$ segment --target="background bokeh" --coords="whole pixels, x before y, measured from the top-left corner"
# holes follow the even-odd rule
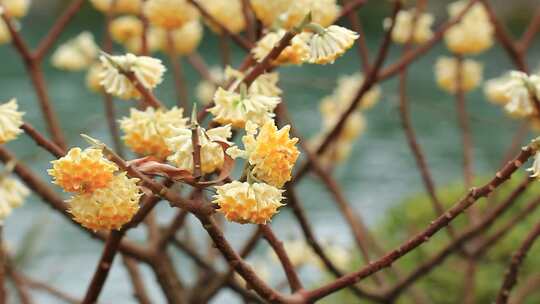
[[[397,109],[397,84],[394,79],[382,84],[382,97],[378,105],[366,113],[367,129],[355,145],[350,161],[336,168],[335,174],[354,208],[370,226],[375,226],[384,218],[389,207],[399,204],[405,199],[424,190],[400,125]],[[102,244],[91,239],[52,211],[36,197],[31,197],[22,208],[16,210],[5,224],[5,236],[12,251],[21,253],[20,266],[24,272],[78,296],[83,294],[101,252]],[[414,125],[437,184],[445,185],[458,181],[461,176],[461,141],[455,113],[453,97],[438,89],[434,81],[433,66],[437,56],[449,54],[442,43],[410,67],[409,90]],[[361,63],[353,50],[330,66],[287,67],[280,69],[280,84],[297,128],[306,139],[320,131],[319,98],[331,93],[338,76],[358,72]],[[102,98],[88,91],[84,84],[84,73],[68,73],[53,69],[47,60],[45,64],[46,80],[52,101],[58,112],[70,146],[84,145],[78,134],[86,133],[110,143],[104,118]],[[481,88],[467,95],[473,129],[475,166],[480,175],[494,172],[520,123],[506,117],[500,109],[485,101]],[[349,246],[351,239],[348,228],[331,202],[328,194],[315,178],[309,177],[300,183],[299,192],[319,237]],[[20,59],[9,45],[0,46],[0,101],[17,97],[26,119],[41,130],[45,130],[35,96]],[[34,46],[69,1],[35,0],[31,13],[22,22],[22,35]],[[381,38],[383,17],[389,12],[388,1],[371,1],[360,13],[372,57]],[[531,18],[538,1],[502,1],[495,1],[497,12],[514,33],[520,33],[525,23]],[[103,303],[131,303],[131,288],[121,262],[117,259],[101,298]],[[23,136],[8,145],[20,160],[28,163],[47,180],[46,170],[52,157],[38,148],[28,139]],[[103,28],[103,17],[87,3],[61,38],[61,43],[84,30],[92,31],[99,42]],[[503,50],[498,46],[475,58],[484,63],[484,79],[496,77],[512,67]],[[283,211],[273,220],[273,225],[284,238],[295,239],[301,234],[288,211]],[[210,65],[219,65],[218,43],[213,34],[207,30],[199,51]],[[173,75],[167,74],[164,82],[157,91],[158,97],[170,105],[174,103]],[[234,244],[241,244],[249,227],[235,224],[227,226],[227,235]],[[445,5],[450,1],[431,1],[430,10],[437,16],[436,25],[447,19]],[[152,298],[158,303],[165,302],[149,270],[143,268]],[[190,267],[185,257],[174,253],[178,270],[189,280]],[[535,69],[539,62],[540,43],[535,43],[529,53],[528,64]],[[192,102],[198,74],[185,64]],[[158,210],[159,222],[166,222],[174,214],[164,203]],[[56,303],[55,299],[40,293],[35,293],[36,303]],[[215,303],[235,303],[230,294],[223,293],[214,299]],[[118,116],[126,115],[129,102],[117,101]],[[398,46],[394,46],[387,62],[392,62],[402,52]],[[234,63],[238,64],[244,55],[241,50],[233,49]],[[136,230],[129,233],[132,238],[144,238],[144,231]],[[260,247],[256,255],[264,259],[267,253]],[[195,223],[192,227],[195,234],[201,234]],[[274,276],[278,282],[281,273]]]

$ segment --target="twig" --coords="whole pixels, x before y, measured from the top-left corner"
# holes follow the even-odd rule
[[[504,280],[498,294],[496,301],[497,304],[502,304],[507,303],[510,293],[517,282],[517,277],[521,266],[528,252],[534,244],[536,240],[540,235],[540,221],[534,227],[528,234],[522,243],[519,248],[513,255],[510,263],[506,272]]]
[[[67,303],[74,304],[79,304],[80,300],[70,295],[65,293],[50,285],[44,282],[36,280],[22,273],[18,272],[18,276],[20,277],[24,284],[34,289],[42,290],[46,292]]]
[[[534,39],[534,38],[540,29],[540,8],[538,9],[537,9],[533,18],[529,24],[529,25],[523,34],[521,38],[517,43],[517,47],[522,54],[526,53],[526,52],[530,47]]]
[[[182,70],[181,61],[181,56],[180,58],[175,55],[175,44],[173,32],[169,30],[166,34],[168,49],[169,60],[172,66],[172,69],[175,82],[175,88],[177,95],[177,105],[184,108],[187,112],[189,102],[188,99],[188,93],[187,89],[186,80]]]
[[[361,60],[362,66],[363,71],[369,71],[370,67],[369,60],[369,51],[367,46],[363,28],[356,11],[352,10],[347,13],[347,17],[350,23],[353,30],[359,34],[359,38],[357,40],[358,50],[359,56]],[[347,4],[349,5],[355,1],[351,0]]]
[[[136,260],[126,256],[122,256],[122,260],[127,271],[129,275],[133,288],[134,296],[140,304],[150,304],[152,303],[147,293],[142,276],[139,270],[139,267]]]

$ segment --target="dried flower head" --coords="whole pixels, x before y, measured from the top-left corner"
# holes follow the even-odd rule
[[[207,110],[215,116],[213,120],[221,124],[230,124],[235,127],[239,128],[243,128],[248,121],[261,125],[275,117],[273,111],[280,101],[279,97],[266,96],[257,94],[237,93],[231,90],[225,90],[219,87],[214,96],[214,107]]]
[[[295,36],[292,40],[289,46],[284,49],[278,57],[273,62],[274,65],[286,64],[292,64],[299,65],[303,63],[309,58],[310,50],[307,41],[312,35],[311,33],[302,33]],[[281,29],[276,32],[269,32],[259,40],[251,51],[255,59],[259,62],[263,60],[278,43],[285,34],[285,30]]]
[[[242,10],[242,0],[206,0],[200,2],[201,6],[218,22],[222,25],[226,27],[229,32],[236,34],[244,30],[246,25]],[[221,33],[221,29],[210,20],[205,18],[205,21],[211,30],[217,33]]]
[[[251,174],[257,179],[276,187],[281,188],[285,183],[291,179],[291,173],[295,163],[300,153],[296,146],[298,139],[289,137],[290,126],[288,125],[278,130],[273,121],[268,121],[259,130],[257,135],[257,126],[249,121],[246,125],[246,134],[242,139],[245,151],[235,147],[229,148],[227,151],[233,158],[240,157],[247,159],[252,168]]]
[[[4,103],[0,105],[0,144],[3,144],[16,138],[18,134],[22,133],[21,127],[23,123],[22,119],[24,112],[18,111],[18,104],[16,99],[12,99],[8,102]]]
[[[166,144],[165,139],[173,134],[173,128],[182,128],[186,127],[187,119],[183,117],[183,109],[174,107],[170,110],[156,109],[149,107],[144,110],[130,109],[130,116],[120,120],[120,127],[125,134],[123,139],[128,147],[136,153],[143,155],[149,155],[154,156],[160,159],[164,159],[172,153]]]
[[[484,7],[481,3],[475,3],[463,17],[460,22],[451,27],[445,34],[444,38],[447,46],[452,52],[459,54],[477,54],[486,50],[492,46],[494,42],[494,28]],[[448,9],[450,17],[455,17],[463,11],[468,2],[461,0],[448,5]]]
[[[106,187],[113,177],[113,173],[119,168],[113,163],[105,159],[101,150],[92,148],[85,149],[84,151],[77,147],[69,150],[66,156],[51,162],[53,168],[48,170],[48,174],[53,177],[53,183],[63,188],[65,192],[90,193],[98,189]]]
[[[131,220],[139,208],[139,199],[142,193],[137,183],[139,179],[127,178],[125,171],[114,176],[105,187],[97,189],[90,193],[77,194],[68,201],[69,207],[68,211],[73,215],[74,220],[83,226],[94,231],[101,230],[106,230],[119,229],[125,224]]]
[[[196,50],[199,45],[203,35],[203,28],[199,20],[194,20],[187,23],[181,27],[172,31],[172,36],[174,48],[174,53],[181,55],[187,55],[192,53]],[[170,52],[166,39],[164,39],[162,49],[166,49]]]
[[[194,20],[199,17],[197,9],[190,4],[185,0],[149,0],[144,3],[143,13],[152,25],[169,30],[176,29],[181,27],[190,21]]]
[[[0,0],[0,5],[2,5],[8,15],[15,18],[21,18],[27,15],[29,9],[31,4],[31,0]]]
[[[408,42],[411,38],[411,42],[419,44],[423,43],[430,39],[433,35],[431,28],[435,18],[429,13],[421,13],[414,22],[415,14],[416,14],[414,9],[409,10],[403,10],[399,11],[396,17],[395,25],[392,32],[392,40],[397,43],[403,44]],[[384,19],[384,27],[388,29],[391,25],[391,19]]]
[[[99,49],[94,40],[92,33],[86,31],[81,33],[76,37],[66,42],[56,49],[52,56],[51,61],[53,66],[59,69],[71,71],[78,71],[86,69],[96,60],[99,50]]]
[[[93,6],[98,10],[104,13],[125,14],[131,14],[136,15],[140,13],[142,4],[142,0],[90,0]]]
[[[355,40],[359,37],[358,34],[353,31],[347,29],[336,25],[332,25],[327,28],[321,28],[315,33],[312,36],[308,43],[310,50],[309,63],[324,64],[333,63],[336,59],[344,54],[346,50],[347,50],[353,46]]]
[[[138,56],[128,53],[127,55],[117,56],[101,55],[100,59],[103,67],[103,71],[101,75],[101,85],[105,88],[106,92],[124,99],[139,98],[140,96],[138,91],[124,73],[132,73],[143,86],[148,89],[152,89],[161,83],[165,68],[159,59],[146,56]]]
[[[456,58],[444,57],[439,57],[435,65],[435,71],[437,83],[441,89],[451,93],[455,93],[457,89],[458,79],[458,61]],[[481,83],[482,79],[483,65],[480,63],[470,59],[467,59],[462,62],[462,76],[461,87],[464,92],[470,91],[476,88]]]
[[[219,206],[218,212],[222,213],[227,220],[243,224],[249,223],[258,224],[266,224],[283,204],[281,203],[283,190],[264,183],[255,183],[251,184],[247,182],[234,181],[220,186],[216,186],[217,193],[214,197],[213,203]]]
[[[504,107],[506,111],[513,116],[518,117],[526,117],[535,113],[534,102],[533,98],[538,98],[540,95],[540,77],[537,75],[528,75],[522,72],[516,71],[512,71],[508,80],[505,86],[506,96],[509,100]]]
[[[113,40],[119,43],[124,43],[135,37],[136,38],[140,39],[143,32],[143,25],[142,21],[138,18],[131,15],[127,15],[118,17],[111,21],[108,27],[109,32]]]
[[[7,176],[2,176],[0,179],[0,222],[2,222],[5,218],[11,214],[13,208],[17,208],[22,205],[26,197],[30,195],[29,189],[27,188],[17,180]]]
[[[230,124],[225,126],[219,127],[207,130],[201,127],[199,129],[199,140],[201,159],[201,170],[204,174],[213,172],[222,168],[224,163],[224,154],[222,146],[218,142],[223,142],[229,144],[228,139],[232,136]],[[173,153],[167,159],[174,164],[178,168],[192,172],[194,164],[193,157],[192,130],[188,128],[175,128],[172,135],[167,138],[166,142],[169,148]]]

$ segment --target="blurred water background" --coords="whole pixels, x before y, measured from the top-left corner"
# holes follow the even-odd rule
[[[382,84],[382,97],[378,105],[367,113],[367,130],[355,145],[348,164],[337,167],[335,174],[355,210],[372,226],[384,217],[386,209],[399,203],[405,197],[422,191],[423,187],[400,125],[397,109],[397,81],[391,80]],[[24,248],[27,255],[21,266],[25,273],[44,280],[79,297],[83,294],[101,252],[103,244],[92,239],[52,211],[36,197],[32,197],[5,222],[5,236],[13,252]],[[441,44],[411,67],[408,87],[414,125],[437,184],[445,185],[461,178],[461,140],[456,117],[453,97],[436,88],[433,73],[433,64],[439,55],[450,55]],[[319,99],[331,93],[338,76],[358,72],[360,64],[355,51],[351,51],[332,66],[318,66],[288,67],[281,69],[280,84],[297,128],[308,139],[320,130]],[[85,89],[83,73],[67,73],[53,69],[47,60],[44,65],[49,92],[71,146],[85,145],[78,134],[86,133],[109,142],[108,131],[104,120],[102,98]],[[474,142],[475,169],[480,174],[492,173],[497,167],[519,123],[506,117],[500,109],[490,104],[484,98],[480,88],[467,95],[468,105],[471,117]],[[324,188],[316,178],[309,176],[300,184],[299,193],[320,238],[349,245],[352,236]],[[0,100],[17,97],[27,120],[41,130],[45,130],[34,93],[20,60],[10,46],[1,46],[0,51]],[[22,21],[22,35],[34,46],[67,2],[36,0],[31,14]],[[132,303],[130,283],[118,258],[101,297],[101,303]],[[388,11],[387,1],[372,1],[361,14],[372,56],[380,41],[382,30],[382,18]],[[29,139],[23,137],[8,145],[21,161],[26,162],[45,179],[51,156],[37,148]],[[519,33],[524,24],[532,15],[535,1],[499,1],[498,10],[514,32]],[[64,41],[84,30],[92,30],[99,42],[103,29],[103,18],[87,4],[60,39]],[[484,63],[484,79],[492,78],[513,67],[502,50],[497,47],[476,58]],[[283,211],[273,220],[273,225],[284,239],[300,237],[300,232],[288,211]],[[219,65],[218,44],[213,34],[207,31],[199,50],[209,65]],[[157,91],[157,95],[171,106],[175,102],[172,75],[167,74],[164,83]],[[240,244],[251,226],[227,225],[227,235],[234,244]],[[151,296],[157,304],[165,301],[150,271],[142,266]],[[444,6],[448,1],[435,1],[431,8],[437,15],[437,25],[447,19]],[[184,63],[191,95],[198,80],[198,74]],[[185,274],[190,272],[186,259],[171,248],[177,262],[177,270]],[[158,220],[165,223],[175,213],[163,203],[158,210]],[[539,62],[540,45],[536,43],[529,53],[529,65],[535,68]],[[35,293],[35,303],[59,303],[56,299],[42,293]],[[229,294],[224,293],[215,298],[214,303],[237,303]],[[118,117],[127,114],[129,103],[117,101]],[[402,51],[394,46],[387,62],[392,62]],[[234,63],[238,64],[244,56],[242,51],[234,49]],[[141,239],[145,237],[144,232],[137,230],[130,233],[130,238]],[[32,234],[36,238],[30,242],[24,242],[33,227],[38,227]],[[265,250],[258,249],[256,256],[266,258]],[[193,222],[193,233],[200,233],[197,223]],[[281,273],[273,275],[278,282]]]

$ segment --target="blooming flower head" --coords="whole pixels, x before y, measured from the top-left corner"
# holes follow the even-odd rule
[[[484,95],[486,96],[487,100],[495,104],[502,105],[507,104],[510,99],[507,94],[507,86],[509,79],[510,75],[504,75],[497,78],[491,79],[486,81],[484,85]]]
[[[2,45],[11,42],[11,35],[6,25],[4,21],[0,22],[0,45]],[[2,13],[0,9],[0,11],[0,16]]]
[[[261,125],[270,120],[271,120],[274,115],[273,111],[280,101],[280,97],[274,97],[255,94],[237,93],[231,90],[225,90],[219,87],[214,96],[214,107],[207,110],[215,116],[214,120],[221,124],[230,124],[235,127],[239,128],[243,128],[248,120],[258,125]]]
[[[207,130],[201,127],[199,129],[199,140],[201,159],[201,170],[203,174],[211,173],[222,168],[224,163],[224,154],[222,146],[217,142],[223,142],[229,144],[228,140],[232,135],[230,125],[219,127]],[[181,169],[193,172],[193,168],[194,164],[193,157],[192,130],[189,128],[173,128],[173,134],[165,140],[170,150],[173,152],[167,159],[177,167]]]
[[[119,43],[124,43],[130,40],[131,38],[136,37],[140,39],[143,31],[143,25],[142,21],[138,18],[134,16],[130,15],[118,17],[111,21],[108,27],[109,32],[113,40]]]
[[[285,183],[291,179],[291,173],[295,163],[300,153],[296,146],[298,139],[289,137],[290,126],[288,125],[278,130],[273,121],[268,121],[259,130],[257,135],[257,126],[249,121],[246,125],[246,134],[242,139],[245,150],[241,150],[236,147],[229,148],[227,151],[233,158],[240,157],[247,159],[252,168],[251,174],[257,179],[276,187],[281,188]]]
[[[201,6],[205,8],[208,13],[221,24],[227,28],[232,33],[237,34],[244,30],[246,25],[242,10],[242,0],[206,0],[204,1],[200,1]],[[221,33],[221,29],[216,25],[212,23],[209,19],[205,19],[205,21],[212,30],[217,33]]]
[[[141,10],[142,0],[90,0],[93,6],[98,10],[104,13],[126,14],[130,14],[137,15]]]
[[[346,50],[347,50],[353,46],[355,40],[359,37],[358,34],[353,31],[347,29],[336,25],[332,25],[324,29],[321,28],[317,33],[314,33],[309,41],[310,53],[309,62],[317,64],[324,64],[333,63],[336,59],[344,54]]]
[[[26,197],[30,195],[30,191],[22,184],[18,180],[11,178],[7,176],[2,176],[0,179],[0,223],[11,213],[13,208],[20,207],[23,203]]]
[[[339,5],[337,5],[336,0],[296,0],[294,1],[290,1],[290,5],[287,10],[278,17],[282,27],[286,29],[291,29],[299,25],[310,12],[311,14],[311,21],[325,27],[332,25],[338,16],[340,11]]]
[[[234,181],[220,186],[216,186],[217,193],[214,197],[213,203],[219,206],[218,212],[222,213],[227,220],[243,224],[249,223],[258,224],[266,224],[283,204],[281,203],[283,190],[264,183],[255,183],[251,184],[247,182]]]
[[[453,52],[459,54],[477,54],[482,52],[491,47],[494,42],[494,28],[484,7],[481,3],[475,3],[464,16],[460,22],[450,28],[445,34],[445,41],[448,48]],[[467,1],[460,0],[449,5],[448,9],[450,17],[455,17],[461,13],[467,4]]]
[[[532,167],[527,169],[527,171],[532,172],[531,175],[531,177],[538,178],[540,175],[540,153],[538,152],[536,152],[534,158],[533,164]]]
[[[140,94],[135,87],[124,73],[133,73],[137,80],[147,89],[152,89],[161,83],[165,68],[161,62],[161,60],[146,56],[138,56],[128,53],[127,55],[117,56],[102,55],[100,58],[103,68],[101,76],[101,85],[105,88],[106,92],[124,99],[139,98]]]
[[[223,70],[219,67],[215,66],[209,69],[210,75],[210,80],[201,80],[197,85],[195,89],[195,94],[199,102],[204,105],[207,105],[211,103],[219,83],[224,83],[225,77]]]
[[[439,57],[435,65],[435,71],[437,83],[439,87],[448,92],[455,93],[457,89],[458,69],[458,61],[456,58],[444,57]],[[472,60],[467,59],[462,62],[462,78],[461,87],[465,93],[466,92],[473,90],[482,82],[482,74],[483,68],[482,64]]]
[[[67,155],[57,160],[51,161],[53,168],[48,170],[48,174],[53,177],[53,182],[62,188],[67,192],[88,193],[107,186],[113,177],[113,173],[119,168],[113,163],[105,159],[101,150],[99,149],[90,148],[83,150],[79,148],[73,148],[68,151]]]
[[[87,88],[91,90],[93,92],[99,93],[103,93],[104,89],[102,85],[101,84],[101,76],[100,76],[103,71],[103,66],[98,62],[90,66],[86,74],[86,84]]]
[[[302,33],[295,36],[290,43],[273,62],[274,65],[287,64],[292,64],[299,65],[305,62],[309,57],[310,50],[307,41],[311,35],[311,33]],[[269,32],[259,40],[251,51],[255,59],[260,62],[265,58],[268,54],[278,43],[285,34],[285,30],[281,29],[276,32]]]
[[[53,54],[51,60],[53,66],[59,69],[71,71],[79,71],[87,68],[96,60],[99,50],[99,49],[94,40],[92,33],[85,31],[80,34],[76,37],[61,45]]]
[[[364,82],[364,76],[360,73],[356,73],[349,75],[345,75],[338,78],[337,85],[331,96],[334,101],[336,101],[336,106],[340,110],[332,112],[336,114],[340,114],[347,109],[351,102],[356,102],[351,98],[356,95]],[[381,94],[381,90],[379,86],[374,86],[364,94],[361,100],[358,104],[358,110],[367,110],[375,106],[380,99]]]
[[[508,80],[505,86],[506,96],[509,100],[505,106],[505,110],[510,114],[517,117],[524,117],[532,115],[535,111],[533,98],[538,98],[540,95],[540,77],[536,75],[528,75],[522,72],[516,71],[512,71]]]
[[[396,24],[393,28],[392,35],[392,40],[397,43],[403,44],[409,41],[410,38],[413,43],[421,44],[425,42],[433,36],[433,33],[431,29],[434,19],[432,15],[428,13],[423,13],[417,16],[416,22],[414,21],[415,11],[414,9],[410,10],[403,10],[399,11],[396,17]],[[391,19],[385,19],[384,23],[385,27],[390,27]],[[413,30],[413,25],[415,26]]]
[[[162,29],[154,26],[150,26],[146,33],[146,43],[147,51],[151,53],[160,50],[162,50],[166,42],[166,32]],[[129,52],[137,54],[142,52],[142,34],[138,36],[133,36],[126,40],[123,45]]]
[[[170,110],[156,109],[149,107],[144,110],[130,109],[130,116],[120,120],[120,127],[125,134],[123,139],[128,147],[136,153],[143,155],[149,155],[154,156],[160,159],[164,159],[172,153],[166,144],[165,139],[173,134],[173,128],[182,128],[186,127],[187,119],[183,117],[183,109],[174,107]]]
[[[277,85],[279,80],[279,76],[278,72],[272,72],[270,73],[264,73],[257,77],[251,84],[247,90],[247,93],[253,95],[262,95],[276,97],[281,95],[282,91]],[[245,74],[228,66],[225,70],[225,78],[228,80],[233,80],[235,81],[231,87],[237,87],[244,80]]]
[[[31,2],[30,0],[0,0],[0,5],[2,5],[9,16],[16,18],[21,18],[27,15]]]
[[[194,20],[187,23],[181,27],[172,31],[172,36],[174,48],[174,53],[181,55],[187,55],[193,53],[199,45],[203,35],[203,28],[199,20]],[[166,39],[164,39],[162,48],[170,51]]]
[[[139,208],[139,199],[143,193],[137,185],[138,179],[127,178],[125,171],[114,176],[105,187],[97,189],[90,193],[80,193],[71,198],[68,202],[68,210],[73,216],[74,220],[83,226],[94,231],[101,230],[105,230],[120,229],[123,225],[131,220]]]
[[[271,27],[281,14],[285,13],[291,4],[291,0],[275,0],[271,1],[265,0],[250,0],[250,3],[258,20],[262,22],[265,27]]]
[[[18,105],[16,99],[12,99],[8,102],[0,105],[0,144],[2,144],[12,140],[16,138],[22,131],[20,128],[23,124],[22,118],[25,112],[18,112]]]
[[[152,25],[169,30],[180,28],[188,22],[198,18],[198,10],[185,0],[149,0],[145,2],[143,10],[144,14]]]

